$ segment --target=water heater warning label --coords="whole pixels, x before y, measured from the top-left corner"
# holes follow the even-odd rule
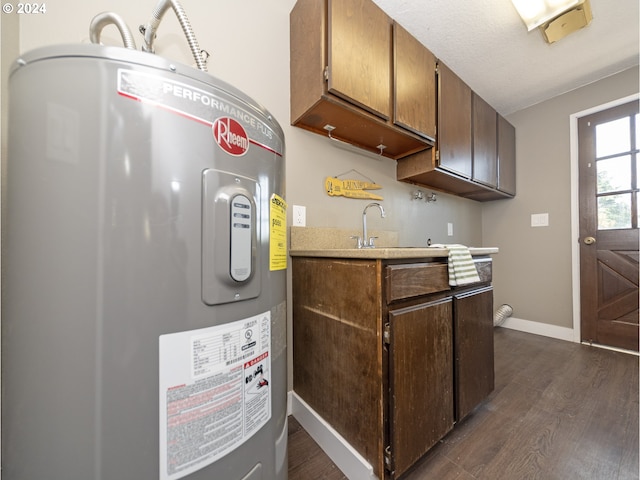
[[[270,271],[283,270],[287,268],[287,253],[286,230],[286,213],[287,205],[283,198],[276,194],[273,194],[270,200],[270,240],[269,244],[270,258]]]
[[[160,419],[160,480],[176,480],[207,466],[239,447],[271,419],[270,353],[271,333],[271,316],[269,311],[256,316],[215,327],[160,336],[159,341]]]

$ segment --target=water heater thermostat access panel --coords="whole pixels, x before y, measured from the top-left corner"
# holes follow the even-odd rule
[[[202,231],[202,299],[205,304],[212,305],[240,301],[259,296],[261,289],[261,280],[258,241],[260,224],[259,220],[260,208],[255,199],[260,199],[260,186],[254,179],[213,169],[208,169],[203,172]]]

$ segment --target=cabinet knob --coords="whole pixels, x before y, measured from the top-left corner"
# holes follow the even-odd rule
[[[587,245],[591,245],[595,243],[596,243],[596,239],[593,237],[589,236],[589,237],[584,238],[583,242]]]

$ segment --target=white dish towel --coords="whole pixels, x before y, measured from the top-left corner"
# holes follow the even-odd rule
[[[468,247],[458,244],[441,244],[430,246],[449,249],[448,256],[448,264],[449,286],[460,286],[469,284],[479,282],[480,280],[475,264],[469,251]]]

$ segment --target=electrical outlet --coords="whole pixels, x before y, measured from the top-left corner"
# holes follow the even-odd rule
[[[448,236],[453,236],[453,223],[448,223],[447,226],[447,232]]]
[[[306,206],[293,205],[293,210],[292,214],[293,218],[293,226],[306,226]]]

